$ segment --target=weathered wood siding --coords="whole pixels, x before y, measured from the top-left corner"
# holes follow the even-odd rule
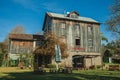
[[[80,26],[80,30],[79,33],[80,31],[80,36],[79,36],[81,40],[80,41],[81,45],[78,47],[85,48],[85,52],[100,52],[100,47],[101,49],[100,45],[101,47],[100,38],[100,30],[99,26],[100,28],[99,24],[95,24],[91,23],[93,24],[83,22],[79,22],[71,21],[60,19],[52,19],[51,23],[52,25],[51,24],[52,29],[52,33],[53,31],[59,38],[61,35],[61,30],[60,26],[61,28],[60,23],[63,22],[66,24],[65,28],[66,26],[65,31],[65,35],[64,36],[66,39],[69,50],[73,47],[75,47],[75,38],[76,38],[74,34],[75,33],[74,29],[74,25],[76,25],[76,24]],[[88,33],[89,35],[88,31],[88,27],[90,24],[93,29],[93,30],[92,34],[93,33],[92,37],[93,41],[93,45],[91,49],[91,51],[88,45]]]
[[[48,32],[50,29],[50,32],[53,28],[52,29],[53,24],[52,26],[52,21],[50,17],[48,16],[46,16],[46,19],[44,20],[46,20],[44,24],[44,32]]]
[[[10,40],[10,53],[32,53],[33,49],[33,41],[29,41],[21,40]]]

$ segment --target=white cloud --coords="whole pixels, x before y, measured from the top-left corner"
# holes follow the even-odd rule
[[[32,5],[33,1],[32,3],[32,0],[13,0],[14,2],[23,6],[23,7],[27,7],[31,5]]]
[[[42,0],[13,0],[14,3],[15,1],[15,3],[20,5],[24,7],[24,8],[31,9],[34,11],[41,11],[39,10],[44,9],[48,11],[57,12],[63,12],[64,10],[64,8],[60,7],[58,2],[49,1],[48,3],[48,1],[46,2]]]
[[[49,11],[58,12],[63,12],[64,10],[64,8],[61,8],[58,3],[59,2],[47,2],[40,4],[44,7],[43,8]]]
[[[25,8],[35,10],[33,11],[37,10],[37,5],[35,3],[36,0],[13,0],[13,2],[22,6]]]

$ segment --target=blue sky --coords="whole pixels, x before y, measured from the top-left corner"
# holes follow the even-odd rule
[[[37,32],[42,32],[42,27],[44,19],[45,13],[45,12],[49,12],[62,13],[63,15],[64,11],[68,12],[76,10],[81,16],[90,17],[102,23],[101,26],[101,31],[108,39],[109,37],[109,41],[113,39],[113,37],[111,37],[111,33],[106,30],[106,25],[104,25],[105,22],[110,15],[110,13],[109,6],[113,4],[113,0],[0,0],[0,42],[4,41],[5,38],[9,33],[12,29],[18,25],[23,26],[25,29],[26,33],[31,34],[33,34]]]

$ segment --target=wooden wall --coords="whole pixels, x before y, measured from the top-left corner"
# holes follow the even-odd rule
[[[75,40],[74,33],[75,33],[74,29],[74,25],[77,24],[80,26],[80,35],[81,43],[80,41],[81,45],[78,47],[85,48],[85,52],[100,52],[101,47],[101,43],[100,40],[101,42],[100,35],[100,25],[95,23],[79,22],[81,21],[77,22],[79,21],[72,21],[60,19],[53,19],[52,22],[52,32],[54,32],[59,38],[61,36],[60,31],[61,31],[60,24],[62,22],[64,22],[66,25],[66,29],[65,27],[66,34],[64,35],[66,39],[67,43],[69,47],[70,50],[72,48],[70,47],[75,47]],[[92,37],[93,41],[93,46],[90,51],[90,48],[89,50],[88,41],[88,33],[89,35],[88,30],[88,26],[92,26],[93,30],[93,36],[92,34],[93,38]]]
[[[27,40],[10,40],[10,52],[13,53],[31,53],[33,49],[33,41]]]

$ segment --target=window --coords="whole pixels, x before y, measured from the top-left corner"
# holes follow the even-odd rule
[[[75,36],[78,36],[79,38],[80,34],[80,26],[78,24],[74,26],[74,30]]]
[[[41,42],[42,41],[36,41],[36,46],[40,46]]]
[[[89,26],[88,29],[88,34],[92,35],[92,31],[93,31],[91,26]]]
[[[70,14],[70,17],[73,18],[78,18],[78,16],[74,14]]]
[[[92,39],[88,39],[88,46],[91,47],[93,46],[93,40]]]
[[[65,23],[61,23],[60,25],[61,31],[61,35],[65,35]]]
[[[75,39],[75,45],[78,46],[80,45],[80,39]]]
[[[88,26],[88,45],[89,47],[93,47],[93,27],[92,26]]]

